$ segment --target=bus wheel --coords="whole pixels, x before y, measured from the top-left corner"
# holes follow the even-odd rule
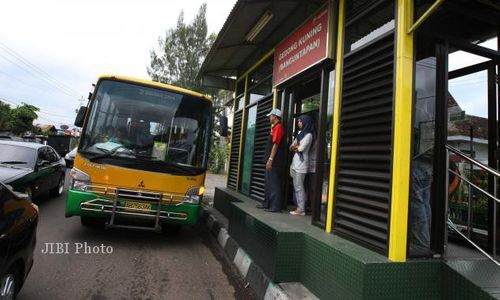
[[[166,236],[172,236],[177,235],[180,231],[182,227],[181,225],[173,224],[162,224],[162,234]]]
[[[89,228],[101,229],[104,228],[105,222],[106,221],[104,218],[88,217],[81,216],[81,222],[82,226]]]

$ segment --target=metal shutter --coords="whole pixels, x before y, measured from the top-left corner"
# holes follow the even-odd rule
[[[255,139],[253,161],[250,190],[251,196],[261,201],[264,201],[265,169],[264,157],[265,153],[267,140],[270,132],[270,126],[269,117],[266,116],[272,108],[273,100],[272,96],[258,101]]]
[[[393,90],[394,46],[394,31],[374,41],[368,46],[348,54],[344,57],[343,84],[343,91],[341,107],[341,119],[339,135],[338,164],[336,179],[334,228],[336,232],[369,246],[381,252],[387,252],[391,182],[391,166]]]
[[[237,190],[236,189],[238,177],[238,164],[240,144],[241,134],[242,114],[243,110],[239,110],[241,111],[235,112],[234,117],[232,131],[233,131],[232,136],[231,145],[229,167],[227,187]]]

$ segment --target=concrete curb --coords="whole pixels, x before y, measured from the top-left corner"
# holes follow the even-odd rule
[[[201,219],[207,226],[209,230],[218,242],[219,246],[223,249],[228,259],[235,265],[243,279],[254,292],[258,299],[271,300],[286,300],[290,299],[278,285],[270,281],[258,265],[256,265],[246,253],[228,233],[227,229],[223,225],[207,208],[202,207],[202,212]]]

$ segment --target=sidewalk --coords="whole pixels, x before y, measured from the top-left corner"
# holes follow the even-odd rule
[[[258,299],[271,300],[317,300],[317,298],[299,282],[276,283],[271,280],[257,263],[247,253],[235,239],[229,234],[229,220],[219,211],[213,207],[214,203],[215,188],[224,189],[227,183],[227,175],[207,173],[205,180],[205,191],[202,209],[201,221],[205,224],[222,249],[228,261],[234,265],[240,274],[247,287],[251,288]],[[255,208],[253,199],[251,208],[259,214],[264,212]],[[283,218],[289,219],[289,214],[281,214]],[[305,221],[302,218],[295,221]],[[271,216],[266,216],[275,218],[280,216]]]
[[[215,187],[225,187],[227,182],[227,174],[217,174],[209,173],[207,172],[205,180],[205,187],[204,202],[213,205],[214,194],[215,192]]]

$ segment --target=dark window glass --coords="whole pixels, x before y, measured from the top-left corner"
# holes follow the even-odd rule
[[[36,150],[30,148],[19,146],[0,144],[0,164],[6,165],[11,164],[19,165],[19,166],[32,168],[34,166],[36,157]]]
[[[244,94],[240,95],[236,98],[235,103],[235,111],[241,110],[244,106],[244,95],[242,95]]]
[[[410,257],[427,257],[432,255],[431,246],[432,204],[435,200],[432,192],[434,168],[435,121],[436,93],[436,58],[431,56],[418,60],[416,66],[413,132],[413,158],[411,167],[410,208],[409,233],[409,253]]]
[[[236,92],[235,107],[235,111],[241,110],[244,106],[245,102],[244,96],[245,88],[245,83],[246,79],[243,79],[238,82],[237,81]]]
[[[244,159],[242,171],[241,190],[244,194],[249,194],[250,190],[251,173],[252,169],[255,137],[256,124],[257,114],[257,104],[248,109],[248,115],[246,132],[244,154]]]
[[[107,155],[115,161],[128,161],[127,166],[133,161],[139,161],[144,165],[155,165],[154,171],[172,170],[172,164],[185,167],[205,168],[208,155],[207,151],[211,118],[211,104],[207,100],[166,90],[153,88],[129,83],[105,80],[98,85],[95,99],[92,104],[89,119],[82,138],[80,151],[88,155]]]
[[[46,161],[50,162],[50,158],[48,153],[47,148],[41,148],[40,150],[39,148],[38,155],[37,164],[38,164],[42,161]]]
[[[53,163],[58,161],[59,159],[59,158],[58,154],[55,152],[56,151],[50,148],[48,148],[46,149],[48,158],[49,158],[49,162]]]
[[[269,76],[272,76],[273,70],[273,57],[271,57],[260,65],[256,70],[249,75],[249,89],[265,81],[267,81]]]
[[[248,78],[249,102],[250,104],[255,102],[259,100],[263,97],[268,95],[272,93],[272,81],[273,65],[273,61],[272,57],[261,64],[255,71],[250,74]]]
[[[240,95],[244,93],[245,89],[245,80],[243,79],[237,82],[236,92],[236,95]]]
[[[348,22],[354,17],[366,10],[375,3],[378,1],[376,0],[358,0],[356,1],[346,1],[345,7],[346,7],[345,11],[346,17],[346,22]]]
[[[249,90],[249,103],[251,104],[272,93],[272,77],[269,77],[267,81],[262,82],[258,85],[253,88],[253,89]]]

